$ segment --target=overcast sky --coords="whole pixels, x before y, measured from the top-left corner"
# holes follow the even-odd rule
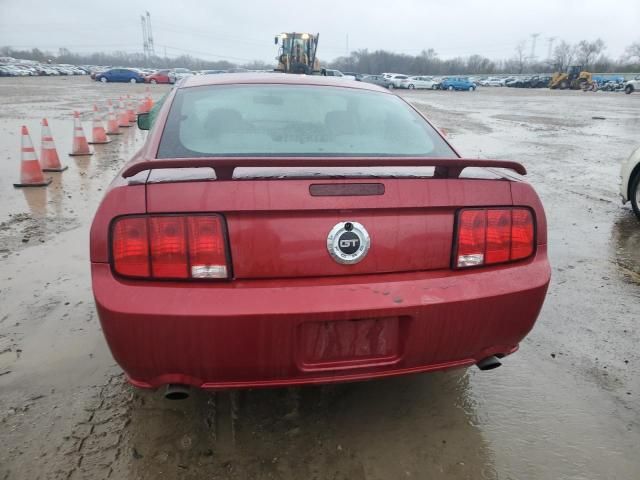
[[[0,46],[8,45],[17,48],[37,48],[54,51],[61,47],[80,52],[124,50],[130,52],[142,52],[141,14],[148,10],[151,15],[156,54],[174,56],[184,53],[210,60],[222,59],[241,63],[253,60],[272,61],[276,53],[273,36],[282,31],[321,32],[318,53],[321,60],[330,60],[345,53],[349,49],[382,49],[413,54],[432,47],[443,58],[479,54],[495,59],[511,57],[519,41],[527,40],[527,54],[531,48],[531,34],[539,33],[536,50],[537,58],[547,58],[549,37],[575,42],[584,39],[602,38],[607,46],[606,53],[617,58],[631,42],[640,41],[640,0],[617,0],[611,3],[601,0],[448,0],[405,0],[401,1],[379,0],[354,1],[342,0],[267,1],[259,0],[220,1],[172,0],[0,0]]]

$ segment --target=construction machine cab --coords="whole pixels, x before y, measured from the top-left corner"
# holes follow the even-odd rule
[[[274,37],[274,44],[280,45],[277,58],[278,64],[277,70],[285,73],[308,74],[312,74],[319,71],[319,62],[316,56],[319,34],[299,33],[282,33]]]

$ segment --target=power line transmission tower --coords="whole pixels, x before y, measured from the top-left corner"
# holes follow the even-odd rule
[[[148,45],[149,55],[154,56],[155,56],[155,52],[154,43],[151,24],[151,19],[149,11],[146,11],[146,21],[147,37],[147,41]]]
[[[145,57],[149,58],[149,51],[148,38],[146,26],[146,20],[145,18],[142,14],[140,17],[141,21],[143,40],[143,50]]]
[[[539,33],[533,33],[532,35],[531,33],[532,41],[531,52],[530,57],[530,61],[532,62],[536,60],[535,52],[537,37],[541,34]]]
[[[548,52],[547,59],[551,59],[552,55],[552,50],[553,44],[556,38],[557,37],[549,37],[547,38],[548,46]]]

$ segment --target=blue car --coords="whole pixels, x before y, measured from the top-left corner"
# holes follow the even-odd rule
[[[104,71],[94,77],[96,81],[100,81],[104,83],[109,82],[119,82],[140,83],[144,83],[144,78],[141,73],[137,71],[132,69],[118,68],[115,68]]]
[[[473,91],[476,89],[476,85],[467,78],[465,77],[448,77],[442,80],[441,89],[446,90],[458,90]]]

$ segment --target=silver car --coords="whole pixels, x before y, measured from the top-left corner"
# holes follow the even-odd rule
[[[401,82],[401,88],[414,89],[429,89],[436,90],[439,86],[439,82],[435,81],[433,77],[427,76],[411,76]]]
[[[173,84],[182,79],[193,75],[193,72],[185,68],[173,68],[168,74],[169,82]]]

